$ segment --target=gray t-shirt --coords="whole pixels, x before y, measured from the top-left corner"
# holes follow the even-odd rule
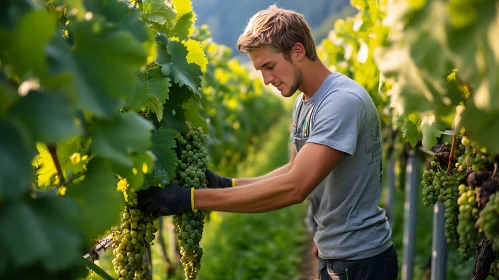
[[[390,225],[383,209],[378,207],[382,184],[382,147],[379,115],[370,96],[359,84],[342,74],[335,72],[328,76],[311,99],[302,102],[303,94],[298,97],[295,103],[293,114],[295,125],[291,134],[291,138],[294,144],[294,137],[303,137],[304,127],[309,123],[307,143],[317,143],[344,152],[344,156],[332,171],[312,192],[309,196],[317,229],[314,239],[319,249],[319,256],[324,259],[339,259],[352,260],[372,257],[392,246]]]

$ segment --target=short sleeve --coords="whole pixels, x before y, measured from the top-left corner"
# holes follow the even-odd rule
[[[362,120],[366,117],[366,110],[362,100],[354,94],[348,92],[336,91],[327,96],[317,107],[311,117],[311,132],[307,143],[314,143],[324,145],[351,155],[355,153],[356,149],[357,139],[359,135],[362,124]]]

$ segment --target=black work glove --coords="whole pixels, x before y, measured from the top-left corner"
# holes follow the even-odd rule
[[[192,190],[175,185],[168,185],[164,188],[154,187],[137,192],[138,196],[137,207],[142,211],[146,213],[151,214],[155,217],[177,214],[188,212],[192,212],[191,197],[191,191]]]
[[[232,179],[227,177],[223,177],[218,175],[212,171],[208,169],[207,169],[205,173],[206,179],[208,181],[207,186],[208,184],[208,188],[228,188],[232,187]]]

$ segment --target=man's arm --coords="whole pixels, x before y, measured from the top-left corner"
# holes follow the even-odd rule
[[[308,143],[302,148],[302,152],[296,156],[288,172],[249,185],[236,188],[218,189],[201,189],[195,190],[194,197],[194,204],[196,209],[230,212],[242,212],[251,213],[272,211],[278,209],[294,204],[302,202],[310,193],[329,173],[343,157],[343,152],[331,148],[323,145],[312,143]]]
[[[293,149],[290,161],[286,164],[270,172],[265,175],[259,177],[247,178],[242,178],[236,179],[235,184],[236,187],[244,186],[259,182],[267,179],[288,173],[291,169],[293,164],[293,162],[296,156],[296,149],[294,146]]]

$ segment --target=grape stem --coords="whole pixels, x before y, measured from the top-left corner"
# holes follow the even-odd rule
[[[422,147],[419,147],[420,151],[421,151],[431,156],[436,157],[436,154],[433,152],[426,149]]]
[[[498,164],[496,163],[494,163],[494,170],[492,175],[491,178],[492,180],[494,178],[496,173]]]
[[[456,136],[455,131],[452,138],[452,143],[451,150],[449,156],[448,168],[447,169],[446,175],[449,175],[452,166],[452,162],[454,158],[454,153],[456,141]]]
[[[50,153],[57,171],[59,178],[60,181],[65,181],[65,178],[59,161],[57,155],[57,145],[55,144],[48,144],[47,147]]]

